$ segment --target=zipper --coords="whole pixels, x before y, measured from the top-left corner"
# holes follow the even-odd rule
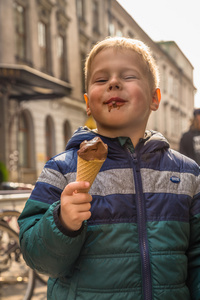
[[[136,153],[132,153],[131,154],[129,150],[134,166],[133,168],[135,185],[136,197],[137,217],[138,229],[139,239],[142,268],[142,289],[144,298],[142,299],[147,300],[152,300],[152,292],[151,269],[150,264],[149,249],[147,236],[146,223],[146,212],[145,203],[143,195],[142,181],[141,176],[140,170],[139,163]]]

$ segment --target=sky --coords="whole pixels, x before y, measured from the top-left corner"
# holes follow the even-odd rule
[[[154,41],[175,41],[178,46],[193,66],[194,70],[193,74],[194,78],[194,85],[197,89],[195,96],[195,107],[200,107],[200,28],[199,5],[199,0],[123,0],[117,0],[121,5],[133,18],[146,34]]]

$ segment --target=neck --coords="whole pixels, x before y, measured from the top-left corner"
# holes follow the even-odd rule
[[[145,130],[145,128],[138,130],[131,130],[131,132],[122,130],[108,131],[97,128],[96,131],[99,134],[106,137],[112,138],[116,138],[121,136],[128,137],[130,138],[134,147],[136,147],[136,146],[141,138],[144,138]]]

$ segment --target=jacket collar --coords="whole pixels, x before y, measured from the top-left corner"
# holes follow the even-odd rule
[[[135,149],[136,151],[141,153],[154,152],[162,149],[166,149],[169,148],[169,144],[165,137],[160,133],[156,131],[148,130],[145,133],[145,134],[144,138],[140,139],[140,140]],[[68,143],[66,147],[66,151],[67,150],[71,148],[75,148],[79,149],[80,143],[85,140],[89,140],[93,139],[97,135],[101,137],[104,143],[105,143],[112,148],[112,146],[114,141],[115,147],[122,147],[121,142],[119,142],[119,138],[110,138],[99,135],[96,131],[92,130],[85,126],[86,127],[79,127],[74,133],[72,137]]]

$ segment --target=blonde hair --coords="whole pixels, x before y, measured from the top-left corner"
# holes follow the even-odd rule
[[[94,45],[94,46],[88,55],[86,59],[85,66],[85,87],[86,91],[87,91],[90,78],[91,74],[90,75],[91,69],[91,65],[93,61],[97,54],[101,51],[109,48],[120,49],[127,49],[132,50],[138,54],[141,58],[144,63],[146,72],[149,77],[150,83],[152,90],[154,90],[159,87],[159,73],[158,68],[149,47],[141,41],[134,39],[122,37],[107,37],[107,38],[101,41]]]

